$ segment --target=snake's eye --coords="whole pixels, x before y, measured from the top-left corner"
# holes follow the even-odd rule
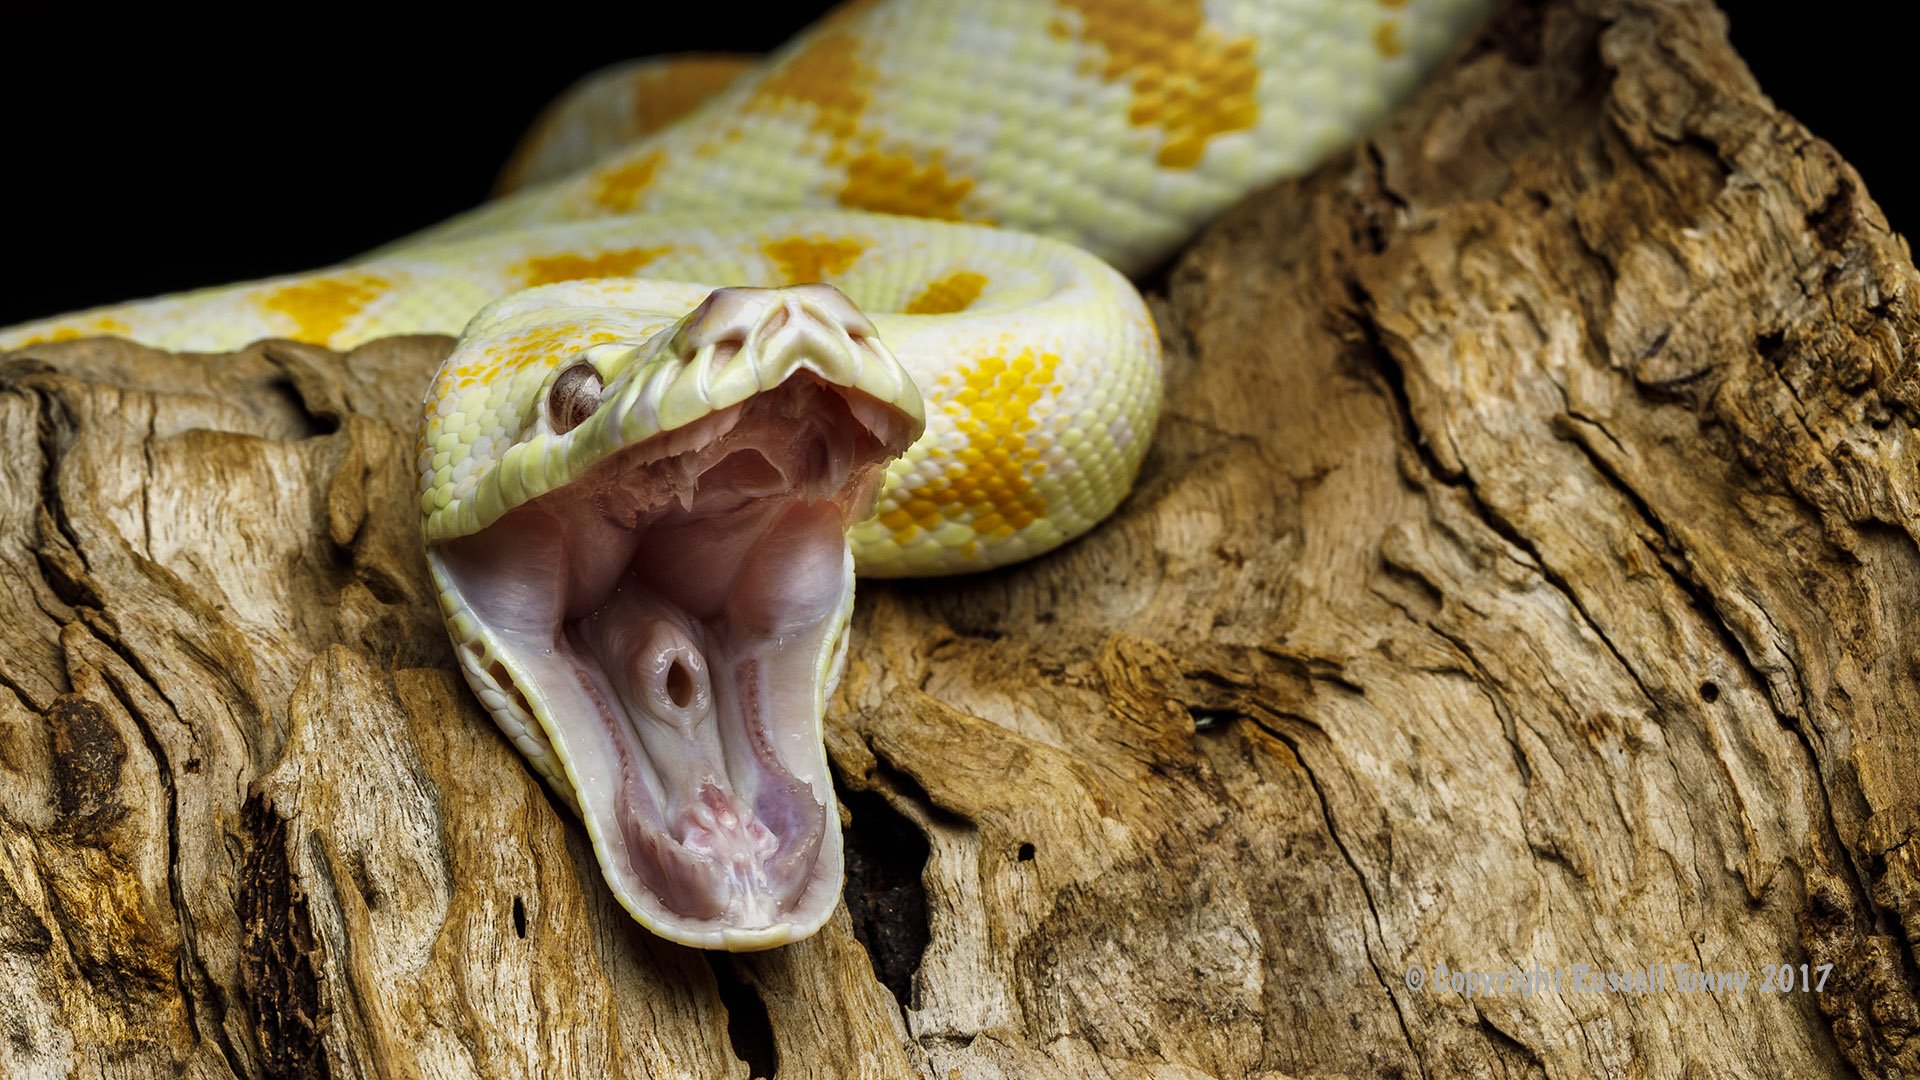
[[[548,412],[553,430],[557,433],[568,432],[593,415],[601,403],[603,384],[598,371],[589,363],[582,362],[563,370],[556,378],[547,397]]]

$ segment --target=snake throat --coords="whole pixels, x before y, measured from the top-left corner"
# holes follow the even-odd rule
[[[687,944],[735,949],[769,947],[813,932],[839,900],[842,860],[837,811],[821,740],[821,716],[842,662],[854,580],[846,530],[870,511],[889,462],[918,436],[915,416],[802,365],[769,390],[623,447],[561,486],[514,507],[478,531],[432,544],[432,559],[500,669],[538,722],[529,736],[550,746],[566,776],[550,778],[577,802],[615,897],[659,933]],[[737,296],[703,306],[666,335],[667,349],[714,346],[713,320],[739,322],[743,305],[753,330],[718,341],[731,363],[768,363],[752,346],[777,335],[788,319],[813,317],[803,307],[779,302],[779,290],[724,290],[773,295],[769,304]]]

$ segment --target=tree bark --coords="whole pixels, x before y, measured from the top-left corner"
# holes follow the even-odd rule
[[[1152,290],[1168,354],[1169,405],[1135,494],[1111,522],[1058,553],[993,575],[861,586],[850,665],[826,727],[850,833],[848,903],[816,938],[761,955],[702,954],[653,939],[611,902],[577,825],[496,733],[456,676],[419,555],[410,465],[417,398],[446,338],[388,338],[347,355],[277,341],[221,357],[171,355],[108,339],[34,347],[0,364],[0,1075],[36,1076],[1283,1077],[1914,1075],[1920,1072],[1920,651],[1907,625],[1920,594],[1916,271],[1852,168],[1763,97],[1703,2],[1552,0],[1511,5],[1381,132],[1303,180],[1257,194],[1215,226]],[[1535,972],[1550,979],[1456,991],[1450,972]],[[1744,991],[1687,985],[1697,972],[1752,975]],[[1587,981],[1653,969],[1646,992]]]

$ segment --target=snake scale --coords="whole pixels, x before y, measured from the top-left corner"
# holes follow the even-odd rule
[[[550,114],[507,172],[511,193],[422,233],[328,270],[99,308],[0,331],[0,348],[105,333],[175,349],[224,350],[276,335],[342,348],[397,331],[461,335],[426,393],[417,449],[426,550],[456,654],[480,703],[585,824],[613,896],[654,933],[697,947],[756,950],[807,937],[828,919],[842,891],[841,835],[820,723],[844,659],[855,575],[937,574],[993,567],[1044,552],[1090,529],[1125,497],[1152,434],[1160,398],[1158,338],[1128,274],[1146,271],[1247,190],[1304,170],[1378,121],[1475,22],[1485,0],[856,0],[757,64],[725,57],[612,71],[587,81]]]

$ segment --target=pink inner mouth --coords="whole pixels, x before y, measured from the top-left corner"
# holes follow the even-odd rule
[[[907,422],[891,407],[803,372],[744,403],[623,449],[572,483],[518,508],[478,533],[438,545],[444,565],[476,616],[491,629],[518,683],[538,685],[548,735],[568,760],[583,813],[597,828],[610,881],[638,886],[667,917],[693,926],[760,927],[795,918],[796,911],[837,900],[839,835],[819,732],[821,687],[852,582],[844,530],[871,506],[886,461],[905,447]]]

